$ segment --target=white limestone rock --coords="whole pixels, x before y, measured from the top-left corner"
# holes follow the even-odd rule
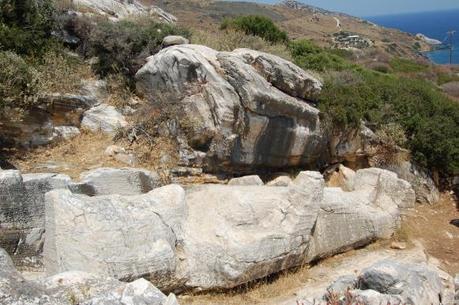
[[[186,286],[200,290],[219,288],[231,288],[239,285],[300,264],[304,261],[309,244],[310,236],[316,220],[323,189],[323,179],[310,179],[302,189],[296,186],[284,187],[208,185],[189,190],[187,194],[189,213],[184,229],[183,248],[184,265],[181,269],[184,273],[181,277],[187,279]]]
[[[94,132],[100,131],[110,135],[114,135],[118,130],[118,129],[126,127],[128,124],[124,116],[114,107],[110,105],[105,104],[101,104],[88,110],[83,114],[83,118],[81,123],[81,127],[86,128]]]
[[[292,184],[292,180],[290,177],[286,176],[280,176],[271,181],[266,184],[268,186],[286,186],[290,185],[291,182]]]
[[[260,177],[256,175],[252,175],[250,176],[245,176],[231,179],[228,183],[228,185],[238,185],[242,186],[257,185],[259,186],[264,185],[264,184]]]
[[[92,197],[73,194],[69,191],[61,190],[50,192],[46,195],[46,230],[47,234],[44,249],[44,261],[47,274],[54,274],[65,271],[76,270],[93,272],[110,276],[118,279],[131,280],[145,276],[154,279],[154,285],[165,286],[175,271],[176,265],[176,258],[175,247],[181,239],[183,222],[187,213],[184,190],[176,185],[170,185],[152,191],[144,195],[126,196],[115,195]]]
[[[169,47],[174,45],[178,45],[189,44],[189,40],[181,36],[171,35],[165,37],[162,42],[162,45],[165,49],[165,47]]]
[[[97,168],[97,169],[82,173],[80,177],[81,183],[90,187],[93,191],[93,195],[109,195],[113,194],[126,195],[133,195],[147,193],[156,188],[162,186],[161,179],[157,173],[142,169],[130,168],[123,168],[119,169],[113,168]]]
[[[195,149],[206,152],[206,166],[215,170],[222,167],[229,168],[243,168],[260,166],[278,168],[310,164],[324,157],[327,146],[319,120],[319,111],[307,103],[305,99],[311,98],[320,91],[322,84],[318,78],[289,62],[270,54],[243,49],[232,52],[219,52],[204,46],[188,44],[168,47],[148,59],[147,63],[136,74],[137,90],[152,103],[157,103],[167,97],[167,102],[160,106],[178,105],[189,124],[187,139],[190,146]]]

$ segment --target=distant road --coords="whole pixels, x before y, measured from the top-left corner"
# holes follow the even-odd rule
[[[337,28],[341,28],[340,20],[336,17],[333,17],[336,21],[337,24],[336,25]]]

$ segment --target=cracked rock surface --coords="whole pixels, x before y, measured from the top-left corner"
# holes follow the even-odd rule
[[[352,192],[345,192],[340,189],[326,187],[322,175],[317,172],[302,172],[286,186],[244,185],[199,185],[188,187],[186,191],[178,185],[170,185],[155,189],[145,194],[128,196],[112,195],[90,197],[73,193],[69,190],[56,190],[46,194],[46,235],[44,253],[46,271],[50,274],[74,270],[90,271],[124,280],[133,280],[143,277],[149,279],[157,288],[178,291],[185,289],[197,290],[228,289],[314,260],[368,244],[376,239],[391,236],[399,226],[401,213],[414,204],[415,198],[411,186],[390,172],[378,169],[357,171]],[[393,194],[401,195],[394,199]]]

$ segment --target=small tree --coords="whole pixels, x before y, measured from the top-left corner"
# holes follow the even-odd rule
[[[2,0],[0,3],[0,49],[13,51],[19,54],[31,54],[40,53],[49,44],[49,40],[52,32],[55,27],[54,10],[53,2],[50,0]]]
[[[276,26],[272,20],[264,16],[254,15],[247,16],[241,16],[231,19],[225,19],[221,25],[221,30],[232,29],[245,32],[245,34],[250,35],[258,36],[269,42],[273,43],[286,42],[288,41],[288,37],[286,32],[281,30]]]

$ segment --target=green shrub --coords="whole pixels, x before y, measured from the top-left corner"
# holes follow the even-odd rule
[[[388,124],[396,124],[402,126],[407,139],[405,147],[411,150],[414,158],[418,163],[431,169],[436,169],[445,174],[459,174],[459,104],[449,99],[444,95],[431,83],[423,80],[387,75],[362,69],[353,72],[360,81],[348,82],[342,82],[339,74],[331,77],[327,80],[320,98],[319,105],[328,120],[332,122],[335,128],[345,128],[349,126],[358,126],[362,120],[370,123],[378,129]]]
[[[55,26],[54,16],[55,12],[52,0],[2,0],[0,3],[0,50],[9,50],[19,54],[39,54],[48,47],[52,38],[51,34]]]
[[[104,76],[110,73],[120,73],[132,78],[138,70],[144,63],[145,58],[159,51],[163,38],[169,35],[181,35],[189,37],[189,33],[185,30],[176,27],[172,25],[157,23],[151,20],[145,19],[136,22],[127,20],[117,22],[103,21],[98,23],[91,32],[86,43],[87,53],[91,56],[97,56],[99,60],[95,67],[97,73]]]
[[[247,35],[252,35],[260,37],[269,42],[273,43],[286,42],[288,41],[288,37],[286,32],[279,29],[270,18],[264,16],[256,15],[250,15],[246,16],[241,16],[231,19],[225,19],[221,25],[221,29],[224,30],[231,29],[244,32]]]
[[[37,87],[37,82],[36,71],[29,66],[21,57],[14,53],[7,51],[2,51],[0,54],[0,110],[5,107],[18,107],[23,108],[33,103]]]
[[[297,65],[301,67],[306,69],[310,69],[318,71],[335,70],[339,71],[345,69],[350,68],[351,65],[344,59],[340,56],[336,55],[329,51],[321,48],[315,45],[309,40],[300,40],[296,41],[289,42],[289,47],[292,57]]]
[[[403,73],[413,73],[426,71],[428,68],[428,66],[424,64],[421,64],[411,60],[402,58],[394,58],[390,61],[390,65],[394,72]]]
[[[437,74],[437,84],[439,85],[443,85],[450,82],[459,82],[459,75],[458,75],[455,73],[448,73],[440,72],[438,73]]]

